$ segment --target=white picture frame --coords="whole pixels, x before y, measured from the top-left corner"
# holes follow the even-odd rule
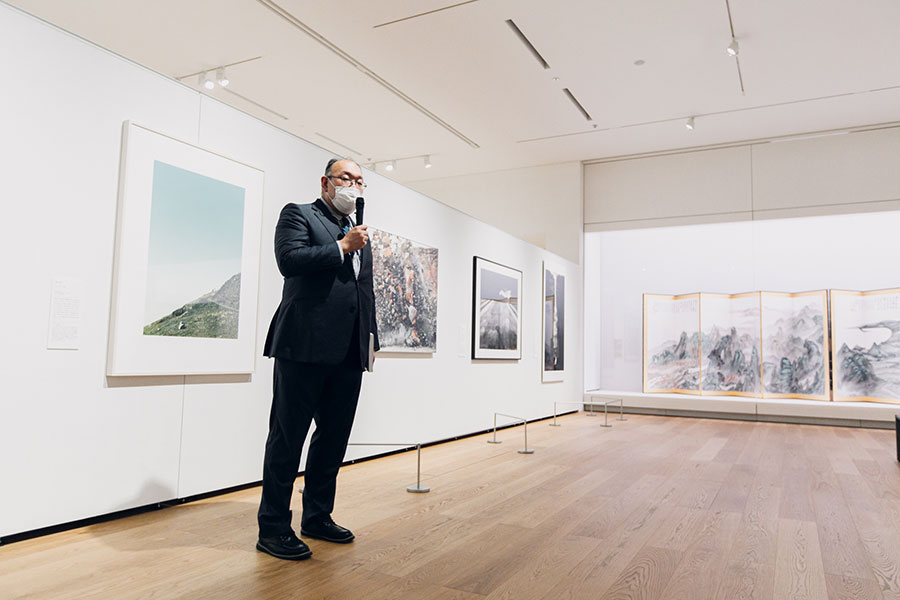
[[[542,382],[554,382],[563,381],[565,373],[565,272],[559,267],[548,261],[544,261],[542,275],[542,339],[541,350]]]
[[[128,121],[123,126],[107,369],[107,376],[140,376],[206,374],[239,374],[255,372],[259,261],[264,182],[264,171]],[[166,304],[169,294],[174,316],[176,311],[198,306],[212,307],[208,323],[229,322],[202,330],[197,321],[187,318],[169,323],[164,313],[152,326],[148,323]],[[185,211],[184,226],[180,226],[178,219],[158,217],[150,231],[154,197],[158,207],[182,202]],[[151,264],[152,248],[191,248],[192,244],[200,250],[179,256]],[[161,173],[175,174],[198,187],[164,184]],[[224,279],[224,273],[237,270],[237,275],[225,280],[219,289],[209,281]],[[219,230],[227,231],[228,247],[215,241]],[[221,211],[208,209],[218,206],[220,190],[223,203]],[[193,231],[203,231],[203,236],[195,237]],[[206,292],[194,291],[204,284]]]

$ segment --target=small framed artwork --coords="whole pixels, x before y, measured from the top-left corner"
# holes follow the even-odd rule
[[[564,377],[565,361],[565,276],[561,269],[545,261],[543,267],[543,307],[542,346],[543,350],[542,373],[542,382],[548,382],[562,381]]]
[[[252,373],[255,366],[259,255],[264,173],[260,170],[127,121],[123,128],[107,376]]]
[[[472,359],[521,359],[521,335],[522,331],[521,310],[522,272],[477,256],[473,258],[473,302],[472,355]]]

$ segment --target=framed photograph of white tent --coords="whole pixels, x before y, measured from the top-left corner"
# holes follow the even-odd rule
[[[521,335],[522,331],[521,312],[522,272],[477,256],[473,258],[473,296],[472,359],[521,359]]]
[[[107,376],[195,374],[252,373],[255,367],[259,254],[264,175],[263,171],[127,121],[123,130]]]

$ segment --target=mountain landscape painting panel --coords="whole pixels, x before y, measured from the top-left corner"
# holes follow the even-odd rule
[[[700,302],[701,324],[701,394],[761,396],[761,375],[760,292],[742,294],[728,295],[702,293]]]
[[[828,400],[830,396],[829,375],[829,351],[827,341],[827,294],[825,290],[791,294],[772,292],[761,292],[762,357],[763,361],[763,393],[765,397],[782,397],[821,400]]]
[[[854,400],[900,403],[900,288],[867,292],[831,290],[832,347],[834,370],[834,401]]]
[[[237,339],[240,307],[242,248],[243,240],[244,188],[160,161],[154,161],[152,187],[144,335]]]
[[[643,392],[696,393],[700,392],[700,306],[699,293],[677,296],[644,294],[644,375]]]

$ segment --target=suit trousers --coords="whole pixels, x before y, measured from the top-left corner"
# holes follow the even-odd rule
[[[310,523],[327,517],[333,512],[337,474],[343,460],[356,411],[362,378],[362,369],[355,344],[351,344],[350,350],[342,363],[334,366],[299,362],[276,358],[274,369],[274,391],[264,458],[262,496],[258,513],[259,537],[272,537],[292,532],[290,505],[294,482],[298,474],[302,448],[312,421],[316,423],[308,453],[304,478],[301,523]]]

